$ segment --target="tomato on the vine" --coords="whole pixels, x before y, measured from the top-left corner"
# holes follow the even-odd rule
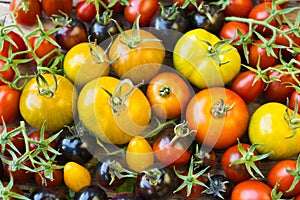
[[[34,173],[34,178],[37,184],[43,187],[54,188],[61,184],[63,179],[63,170],[61,169],[51,169],[52,176],[52,179],[48,178],[45,177],[45,173],[49,173],[49,171],[50,169],[46,169],[47,171],[44,170],[37,172]]]
[[[54,15],[62,15],[63,13],[69,15],[71,14],[73,4],[73,0],[41,0],[41,2],[42,8],[46,15],[50,17],[51,17]]]
[[[188,104],[186,111],[186,119],[188,122],[188,126],[190,130],[196,130],[196,140],[208,146],[216,148],[226,148],[237,142],[237,139],[243,136],[247,129],[249,118],[249,114],[247,106],[240,96],[231,90],[226,88],[216,87],[202,90],[195,95]]]
[[[252,1],[250,0],[231,0],[229,5],[227,5],[224,11],[224,14],[227,16],[233,16],[240,17],[244,18],[249,16],[248,15],[250,12],[252,8]]]
[[[231,195],[231,199],[234,200],[242,200],[240,199],[246,200],[261,199],[268,200],[272,200],[271,194],[272,188],[266,184],[260,181],[256,180],[247,180],[242,182],[241,182],[234,187]]]
[[[14,53],[26,51],[27,48],[23,39],[21,36],[21,35],[14,31],[9,31],[8,33],[4,33],[8,38],[3,40],[1,43],[2,43],[2,48],[0,51],[0,55],[6,57],[11,56],[9,53],[10,47],[12,52],[14,55]],[[20,59],[24,58],[26,54],[25,53],[21,53],[19,54],[14,56],[15,59]],[[1,59],[0,61],[2,61]]]
[[[14,79],[15,75],[15,71],[10,67],[7,69],[3,70],[2,68],[6,67],[3,65],[7,64],[2,60],[0,60],[0,77],[1,77],[0,81],[0,85],[4,85],[6,83],[2,82],[5,81],[11,82]],[[5,79],[3,81],[2,80],[2,79]]]
[[[298,91],[296,89],[291,95],[288,102],[288,107],[293,110],[295,110],[296,106],[297,103],[298,105],[298,109],[297,111],[300,115],[300,95]]]
[[[25,152],[25,149],[24,136],[20,133],[12,137],[8,138],[1,138],[2,137],[1,135],[5,133],[2,132],[5,131],[4,129],[0,130],[0,137],[1,139],[8,139],[10,140],[6,142],[10,142],[11,142],[14,147],[19,151],[20,155]],[[5,146],[3,146],[4,144],[2,144],[4,143],[0,144],[0,151],[4,147],[4,151],[3,153],[5,156],[10,157],[11,155],[9,151],[7,150],[10,150],[17,155],[18,155],[18,152],[14,152],[16,151],[10,146],[6,143],[5,144]],[[15,129],[11,127],[6,127],[6,131],[6,133],[10,132],[11,131]]]
[[[78,19],[84,22],[88,22],[92,21],[95,17],[97,13],[95,5],[93,2],[89,3],[86,2],[86,0],[80,0],[76,5],[76,7],[75,12]],[[100,5],[99,8],[100,9],[102,10],[102,8]]]

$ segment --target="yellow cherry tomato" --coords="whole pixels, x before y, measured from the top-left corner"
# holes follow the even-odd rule
[[[64,181],[67,187],[75,192],[77,192],[82,188],[90,185],[91,183],[91,176],[89,172],[86,168],[79,164],[75,162],[69,162],[65,164],[64,169]]]
[[[130,169],[139,172],[147,168],[153,164],[154,162],[154,154],[151,146],[146,139],[140,136],[134,136],[130,141],[127,148],[126,153],[126,161]]]

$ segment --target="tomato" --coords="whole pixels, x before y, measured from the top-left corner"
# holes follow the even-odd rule
[[[108,54],[111,61],[116,61],[112,66],[112,68],[118,77],[122,79],[126,78],[130,78],[134,83],[139,83],[143,81],[147,82],[155,75],[157,74],[160,69],[165,57],[165,49],[161,41],[157,39],[154,35],[149,32],[145,30],[139,30],[139,39],[140,43],[136,45],[126,44],[123,43],[129,42],[133,38],[137,39],[135,35],[138,34],[131,29],[122,33],[116,38],[111,46]],[[123,37],[129,37],[129,41],[124,40]],[[147,40],[149,39],[154,41],[143,42],[143,40]]]
[[[286,8],[288,6],[289,2],[283,2],[276,0],[275,1],[275,3],[280,5],[281,8]],[[272,0],[259,0],[260,3],[268,2],[272,2]]]
[[[289,99],[288,106],[290,109],[295,110],[295,107],[297,103],[298,105],[298,111],[297,111],[300,115],[300,93],[299,95],[298,91],[295,90],[292,94]]]
[[[107,200],[109,199],[106,193],[106,191],[97,185],[88,185],[90,186],[86,186],[81,189],[75,194],[74,199],[79,199],[77,200],[84,199],[92,199]]]
[[[42,42],[38,47],[37,45],[39,42],[40,37],[33,37],[29,38],[29,43],[31,47],[34,51],[34,53],[39,59],[43,59],[43,60],[42,64],[47,66],[51,60],[52,59],[57,55],[58,48],[58,45],[54,44],[47,40],[42,41]],[[56,42],[54,35],[49,35],[49,36],[52,40]],[[28,57],[31,58],[36,58],[30,53],[28,53]],[[36,61],[37,60],[33,60],[34,64]],[[52,52],[50,55],[48,54],[51,52]],[[55,51],[56,49],[57,51]]]
[[[262,69],[266,69],[266,68],[274,66],[278,61],[279,52],[278,48],[273,48],[273,49],[275,56],[274,56],[270,54],[269,56],[265,47],[262,47],[258,46],[264,44],[265,43],[261,40],[259,39],[257,40],[249,46],[249,65],[254,68],[256,68],[258,64],[258,60],[259,62],[259,67]],[[265,38],[266,40],[270,40],[270,38]]]
[[[28,159],[24,161],[24,159],[22,160],[18,159],[14,160],[13,158],[9,158],[10,163],[7,163],[5,166],[5,172],[7,177],[9,177],[11,173],[12,177],[13,175],[13,180],[18,183],[25,183],[33,178],[33,173],[20,167],[20,166],[25,167],[32,169],[32,164],[29,159]]]
[[[295,57],[295,59],[298,63],[296,63],[293,65],[297,68],[300,69],[300,65],[298,64],[299,62],[300,64],[300,53],[297,53]]]
[[[73,0],[41,0],[41,2],[42,8],[46,15],[50,17],[52,17],[52,15],[62,15],[61,11],[62,12],[68,15],[70,15],[72,8]]]
[[[255,71],[248,70],[248,71],[243,72],[236,76],[236,77],[232,82],[230,88],[240,96],[247,103],[248,103],[256,99],[263,91],[266,85],[264,81],[262,79],[258,78],[257,79],[258,75]]]
[[[104,0],[104,2],[108,7],[112,2],[116,3],[111,7],[110,8],[113,12],[114,14],[121,13],[123,11],[124,7],[121,3],[121,0],[116,1],[110,0]]]
[[[191,91],[186,81],[176,74],[172,72],[164,72],[156,75],[150,82],[147,88],[146,95],[152,107],[153,112],[159,117],[165,119],[172,119],[180,116],[184,112],[188,102],[191,96]]]
[[[263,2],[265,3],[261,3],[252,8],[248,16],[248,18],[260,21],[264,21],[270,17],[271,15],[269,11],[271,8],[272,10],[272,2]],[[272,34],[272,30],[263,26],[264,25],[259,25],[254,29],[258,32],[264,36],[268,36],[268,35]],[[279,27],[279,23],[275,17],[274,17],[269,20],[268,24],[270,24],[270,25],[278,28]],[[275,10],[281,10],[281,9],[277,4]]]
[[[52,177],[54,179],[50,179],[45,177],[45,173],[49,173],[48,168],[47,171],[44,171],[44,170],[34,173],[34,178],[37,184],[41,186],[50,188],[54,188],[61,184],[63,179],[63,170],[61,169],[51,169]]]
[[[267,71],[267,77],[268,75],[269,79],[275,78],[279,79],[269,83],[264,93],[265,96],[268,101],[274,101],[284,103],[288,100],[286,99],[290,97],[295,90],[296,89],[292,87],[291,88],[292,84],[296,85],[298,84],[296,80],[295,81],[291,74],[282,74],[274,69],[277,68],[282,67],[281,65],[280,65],[273,66],[274,70]],[[295,75],[295,77],[299,77],[299,75]],[[286,71],[286,69],[283,70]]]
[[[19,113],[19,104],[21,92],[15,89],[14,89],[7,85],[1,85],[0,88],[0,116],[4,118],[0,120],[0,125],[3,125],[3,119],[5,123],[8,124],[12,122],[18,117]]]
[[[127,21],[132,24],[136,21],[137,16],[140,15],[139,24],[142,26],[147,26],[150,22],[152,18],[155,14],[159,8],[158,0],[129,0],[129,6],[125,6],[124,11],[124,16]]]
[[[59,194],[59,191],[55,191],[51,188],[41,187],[40,188],[36,188],[32,193],[31,192],[29,198],[32,199],[37,200],[41,200],[46,198],[47,199],[52,199],[61,200],[65,198],[65,195],[63,194]]]
[[[242,137],[247,129],[249,118],[249,114],[247,106],[240,96],[239,96],[234,92],[225,88],[217,87],[215,88],[210,88],[202,90],[193,96],[188,105],[186,111],[186,119],[188,123],[188,128],[191,130],[196,130],[196,134],[195,139],[200,142],[208,146],[220,149],[222,148],[226,148],[237,142],[237,138]]]
[[[0,77],[4,79],[6,81],[10,82],[14,79],[15,75],[15,74],[14,70],[10,67],[7,69],[6,70],[5,67],[6,68],[5,64],[7,63],[1,60],[0,61]],[[0,85],[4,85],[5,84],[0,78]],[[3,67],[5,69],[5,71],[4,69],[3,71]]]
[[[7,133],[9,133],[15,129],[11,127],[7,127],[6,129],[6,133],[3,129],[1,130],[0,131],[0,138],[1,142],[0,147],[1,151],[2,151],[2,148],[4,148],[4,152],[2,152],[5,156],[10,157],[11,155],[9,151],[7,150],[9,150],[13,151],[16,155],[20,155],[26,151],[25,150],[24,136],[20,133],[15,134],[11,137],[10,137],[11,135]],[[15,151],[9,144],[11,141],[12,145],[20,152],[19,153]]]
[[[45,128],[45,132],[53,132],[58,131],[66,125],[69,125],[73,120],[74,112],[74,104],[77,98],[77,93],[73,84],[66,78],[60,75],[43,74],[42,76],[43,78],[40,77],[34,78],[28,81],[23,90],[20,99],[20,105],[19,105],[21,114],[26,122],[33,127],[40,130],[44,122],[46,121]],[[54,77],[56,80],[55,82]]]
[[[3,45],[1,51],[0,50],[0,55],[8,58],[9,56],[9,51],[11,47],[11,49],[13,54],[16,53],[24,51],[26,51],[27,48],[23,39],[20,34],[19,34],[14,31],[10,31],[7,33],[3,33],[5,34],[4,41],[3,39],[0,43]],[[22,53],[16,55],[12,58],[21,59],[25,57],[25,54],[20,54]],[[0,60],[1,62],[3,61],[1,60]]]
[[[297,144],[300,139],[300,134],[299,129],[292,130],[294,126],[291,120],[293,119],[293,111],[286,108],[286,106],[280,103],[270,102],[259,106],[252,115],[249,124],[248,133],[251,144],[262,144],[257,147],[257,151],[261,154],[271,152],[273,153],[267,158],[276,160],[289,158],[296,155],[300,152],[300,146]],[[300,117],[297,113],[296,118]]]
[[[221,40],[216,36],[203,29],[196,29],[188,32],[183,35],[177,42],[174,49],[173,56],[173,60],[175,69],[180,73],[188,80],[198,88],[202,88],[218,86],[223,86],[228,83],[239,73],[241,66],[241,58],[237,50],[230,45],[225,45],[217,48],[213,46]],[[212,45],[207,45],[206,42],[210,43]],[[211,76],[212,73],[215,76]]]
[[[77,192],[81,189],[91,184],[91,175],[90,173],[85,167],[74,162],[69,162],[65,164],[63,170],[63,180],[67,187],[75,192]]]
[[[105,76],[109,74],[110,70],[110,65],[107,61],[107,57],[104,52],[104,51],[101,47],[94,44],[89,44],[88,42],[84,42],[76,45],[71,48],[66,54],[64,60],[63,66],[66,77],[72,81],[75,85],[79,87],[83,87],[86,83],[92,80],[101,76]],[[92,53],[97,53],[104,56],[104,61],[100,62]],[[90,46],[93,50],[93,52],[90,51]]]
[[[2,182],[3,186],[4,186],[3,189],[4,190],[8,191],[9,189],[9,192],[2,194],[1,195],[2,199],[16,200],[19,198],[15,198],[13,197],[17,194],[18,195],[24,196],[24,192],[23,191],[17,184],[13,184],[11,187],[9,184],[9,182]],[[4,188],[5,186],[5,190]]]
[[[30,133],[28,137],[31,141],[32,140],[34,141],[32,142],[29,142],[29,147],[30,151],[34,152],[34,151],[38,150],[42,150],[43,151],[38,154],[39,157],[43,158],[45,157],[44,152],[48,154],[47,155],[51,157],[52,156],[52,152],[49,151],[48,148],[56,149],[56,141],[54,140],[50,142],[47,142],[46,149],[47,149],[45,152],[43,148],[46,148],[42,145],[36,145],[34,142],[36,141],[40,142],[43,144],[45,144],[45,140],[49,139],[52,135],[46,132],[43,133],[43,136],[40,131],[35,131],[31,133]]]
[[[119,79],[109,76],[105,76],[93,80],[86,84],[80,92],[77,105],[79,117],[87,129],[93,132],[97,137],[106,142],[116,144],[126,144],[135,135],[140,135],[150,122],[151,112],[150,104],[146,97],[141,90],[128,84],[128,78],[121,82]],[[121,101],[119,105],[113,104],[112,100]],[[114,95],[111,97],[106,91]],[[131,95],[127,95],[131,92]]]
[[[300,193],[300,183],[296,184],[294,189],[288,192],[287,192],[290,188],[295,178],[295,176],[291,174],[288,173],[287,170],[296,170],[297,161],[295,160],[283,160],[278,162],[274,165],[272,167],[268,172],[267,181],[270,186],[274,187],[278,181],[279,183],[277,189],[277,191],[279,191],[283,192],[283,196],[286,197],[293,197]]]
[[[296,36],[294,32],[291,32],[287,34],[278,33],[276,37],[275,43],[281,45],[285,45],[283,46],[289,47],[298,45],[299,47],[300,43],[300,38]],[[280,30],[284,32],[288,32],[291,31],[291,27],[289,25],[283,24],[280,28]]]
[[[225,39],[229,39],[229,40],[233,38],[232,44],[237,48],[239,52],[242,52],[243,48],[244,47],[240,44],[241,45],[235,45],[235,41],[236,42],[240,40],[240,36],[238,34],[238,29],[242,35],[246,35],[249,31],[249,27],[247,24],[240,22],[230,21],[223,25],[221,30],[220,33],[220,38]]]
[[[84,22],[88,22],[92,21],[95,17],[97,13],[96,8],[94,3],[88,3],[84,0],[80,1],[76,4],[76,6],[75,13],[77,18],[82,21]],[[103,9],[101,8],[103,7],[99,6],[100,9]]]
[[[130,140],[126,150],[126,161],[129,168],[135,171],[140,172],[152,165],[154,162],[154,155],[153,150],[151,146],[146,139],[140,136],[135,136]],[[136,164],[139,163],[138,165]]]
[[[231,0],[229,5],[227,5],[224,11],[224,14],[227,16],[233,16],[245,18],[249,16],[248,15],[250,12],[252,8],[252,1],[250,0]]]
[[[247,200],[257,200],[261,199],[268,200],[272,200],[271,194],[272,188],[270,187],[266,184],[260,181],[256,180],[246,180],[248,181],[244,181],[236,185],[233,189],[231,197],[232,200],[242,200],[240,199]]]
[[[221,161],[224,172],[227,178],[235,182],[239,182],[244,181],[250,178],[251,178],[251,176],[248,171],[245,164],[244,163],[238,164],[231,164],[234,162],[243,157],[243,156],[238,148],[238,145],[234,145],[226,149],[221,158]],[[250,145],[246,143],[241,143],[242,148],[247,152],[250,147]],[[259,163],[257,160],[256,162],[254,162],[258,167]],[[257,151],[254,151],[254,155],[258,155]]]
[[[10,3],[10,11],[15,11],[14,14],[14,15],[16,18],[16,22],[21,25],[26,26],[32,26],[36,24],[37,22],[37,17],[41,17],[42,15],[42,9],[39,1],[37,0],[26,0],[27,4],[28,2],[28,6],[27,10],[22,9],[24,8],[23,2],[20,0],[12,0]]]

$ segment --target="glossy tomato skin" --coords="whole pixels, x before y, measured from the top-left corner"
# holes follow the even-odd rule
[[[85,167],[74,162],[69,162],[65,164],[63,170],[63,178],[64,182],[68,188],[76,192],[77,192],[81,189],[90,185],[91,185],[91,175],[90,173]]]
[[[70,14],[72,10],[73,0],[41,0],[41,2],[42,8],[44,12],[47,16],[52,17],[52,15],[64,15],[60,12],[66,13],[64,14],[70,15]]]
[[[286,34],[278,33],[276,37],[275,43],[277,44],[287,46],[285,47],[290,47],[290,45],[294,46],[295,45],[300,45],[300,38],[296,36],[293,32]],[[289,32],[291,29],[292,28],[288,25],[285,24],[280,27],[280,30],[284,32]],[[287,39],[290,38],[293,43],[289,43],[291,42]]]
[[[232,146],[226,150],[222,156],[221,161],[223,169],[225,173],[226,177],[235,182],[239,182],[244,181],[250,178],[251,178],[251,176],[248,172],[245,166],[245,164],[238,164],[229,166],[231,163],[241,158],[242,156],[238,148],[238,145],[234,145]],[[250,145],[246,143],[241,143],[244,150],[247,151],[250,147]],[[259,166],[259,162],[255,162],[256,165]],[[259,154],[255,151],[254,155],[258,155]]]
[[[289,102],[288,107],[293,110],[295,110],[295,107],[297,103],[298,105],[298,111],[296,112],[300,113],[300,94],[295,90],[292,94],[289,99]]]
[[[248,132],[249,139],[252,144],[261,144],[256,147],[256,150],[261,154],[272,152],[268,157],[268,159],[275,160],[287,159],[298,154],[300,151],[300,146],[297,144],[300,139],[299,130],[296,130],[296,135],[285,119],[286,113],[287,113],[291,116],[293,115],[293,111],[287,108],[284,104],[275,102],[270,102],[262,105],[257,108],[252,115],[249,123]],[[296,119],[300,116],[296,115]]]
[[[186,111],[186,119],[188,122],[188,126],[190,130],[196,130],[196,134],[195,139],[199,142],[205,145],[220,149],[229,147],[230,146],[237,142],[237,138],[239,138],[243,136],[247,128],[249,119],[249,112],[246,104],[238,94],[227,88],[216,87],[202,90],[193,96],[188,105]],[[217,107],[223,103],[220,99],[222,99],[226,107],[233,106],[225,113],[218,115],[217,113],[213,114],[213,110]],[[237,126],[240,127],[232,130],[232,126]]]
[[[6,177],[9,177],[11,173],[12,177],[13,175],[13,180],[18,183],[25,183],[31,179],[32,179],[33,175],[33,173],[24,169],[14,168],[16,167],[14,163],[10,163],[12,164],[6,164],[5,167],[5,171]],[[32,162],[31,164],[30,160],[26,160],[21,164],[32,169]],[[8,159],[11,161],[13,161],[13,159],[11,158]],[[17,160],[16,162],[18,162]]]
[[[122,193],[115,194],[112,198],[112,200],[139,200],[139,198],[138,198],[133,194],[135,193],[129,192],[120,192]]]
[[[36,141],[41,141],[46,140],[52,136],[52,135],[46,132],[44,132],[44,138],[41,138],[41,132],[39,131],[35,131],[31,133],[30,133],[28,137],[29,137],[29,139]],[[34,151],[40,147],[36,145],[35,144],[30,142],[29,145],[29,147],[30,151]],[[49,148],[50,147],[54,149],[56,149],[56,141],[54,140],[49,144]],[[47,151],[47,153],[51,158],[52,154],[50,151]],[[44,157],[43,153],[38,154],[39,156],[43,158]]]
[[[76,194],[74,198],[74,200],[90,200],[94,199],[103,200],[108,200],[108,197],[106,193],[102,188],[97,185],[89,185],[91,186],[87,186],[79,190]]]
[[[241,182],[234,187],[232,192],[231,199],[234,200],[242,200],[240,199],[247,200],[258,200],[262,199],[267,200],[272,200],[271,195],[272,188],[266,184],[261,182],[257,180],[249,180]]]
[[[129,0],[129,6],[125,6],[124,11],[124,16],[127,21],[132,24],[134,23],[134,22],[140,13],[141,16],[140,17],[139,24],[142,26],[147,26],[150,22],[153,17],[159,8],[158,0]]]
[[[75,12],[78,19],[84,22],[88,22],[92,21],[95,17],[97,13],[94,3],[88,3],[84,0],[77,2]],[[102,9],[102,7],[99,8]]]
[[[249,16],[248,15],[250,12],[252,8],[252,1],[250,0],[231,0],[229,5],[225,7],[224,14],[227,16],[233,16],[240,17],[244,18]]]
[[[77,99],[77,92],[73,84],[66,78],[60,75],[55,75],[57,82],[57,88],[52,97],[48,97],[44,95],[39,95],[38,87],[36,77],[28,81],[24,88],[20,98],[20,105],[19,103],[20,112],[25,121],[33,127],[40,130],[45,120],[46,120],[45,129],[46,132],[53,132],[61,130],[65,125],[69,125],[73,120],[73,114],[74,104]],[[49,86],[54,86],[54,77],[50,74],[43,74],[44,79],[45,79]],[[50,108],[49,105],[56,105]]]
[[[54,188],[58,186],[62,183],[63,177],[63,173],[62,169],[52,169],[53,180],[49,179],[45,177],[45,171],[42,171],[34,173],[34,178],[37,184],[43,187],[52,188]],[[42,176],[45,181],[43,183]]]
[[[269,67],[271,67],[277,64],[278,62],[278,58],[279,52],[278,48],[274,48],[273,50],[275,54],[277,57],[272,56],[274,55],[268,55],[267,52],[266,48],[257,46],[263,44],[263,41],[259,39],[250,45],[249,50],[249,65],[254,68],[256,68],[258,64],[258,60],[259,62],[259,66],[261,69],[265,69]],[[270,40],[270,38],[265,38],[266,40]]]
[[[11,67],[3,71],[2,68],[4,67],[5,63],[4,61],[0,60],[0,76],[2,76],[2,77],[5,81],[9,81],[10,82],[14,79],[15,75],[15,73],[13,69]],[[5,84],[0,78],[0,85],[4,85]]]
[[[62,200],[66,198],[64,198],[57,193],[52,189],[47,188],[43,187],[42,187],[40,188],[39,188],[33,191],[30,195],[30,199],[35,200],[42,200],[46,199],[51,200]]]
[[[109,8],[112,10],[113,10],[114,15],[115,14],[120,13],[124,10],[124,6],[121,4],[121,0],[120,0],[116,1],[116,2],[113,7]],[[114,0],[104,0],[104,2],[107,6],[108,5]]]
[[[287,172],[287,170],[296,170],[296,164],[297,164],[296,160],[292,160],[288,159],[289,160],[283,160],[278,162],[272,167],[268,173],[267,180],[268,184],[272,187],[274,187],[279,180],[279,184],[277,190],[283,192],[283,196],[286,197],[293,197],[299,194],[300,194],[300,183],[297,183],[294,189],[289,192],[287,192],[292,184],[295,177]]]
[[[261,79],[257,79],[255,82],[256,77],[258,76],[256,72],[249,70],[248,71],[242,72],[238,75],[236,77],[231,84],[230,88],[235,92],[241,97],[242,97],[245,102],[248,103],[256,99],[263,91],[266,85],[264,81]]]
[[[9,138],[10,142],[16,147],[21,154],[25,152],[25,148],[24,135],[23,137],[22,133],[20,133],[14,136]],[[17,155],[19,155],[17,151],[16,153],[11,147],[6,144],[5,147],[4,152],[3,154],[8,157],[12,156],[11,155],[8,150],[8,149],[12,151]],[[11,127],[7,127],[6,130],[8,132],[9,132],[15,129]],[[0,130],[0,137],[2,137],[1,134],[2,136],[4,129]],[[4,144],[0,144],[0,149],[2,149],[2,145]]]
[[[19,113],[19,109],[18,107],[20,99],[21,93],[21,92],[15,89],[12,89],[10,86],[6,85],[1,85],[0,88],[0,116],[3,117],[4,122],[7,124],[11,123],[12,122],[18,117]],[[4,124],[3,123],[2,118],[0,121],[0,125]]]
[[[27,12],[22,9],[21,4],[22,4],[20,0],[12,0],[10,4],[10,11],[12,11],[16,10],[15,15],[17,23],[23,26],[32,26],[36,24],[37,22],[37,17],[41,17],[42,15],[42,9],[39,1],[37,0],[29,0],[27,1],[29,6],[28,5],[28,10]]]
[[[4,40],[2,45],[2,50],[0,51],[0,55],[5,57],[9,57],[9,50],[11,47],[12,53],[22,52],[20,51],[26,51],[27,48],[23,39],[18,33],[14,31],[11,31],[7,33],[6,36],[10,38],[15,44],[11,44],[11,42],[7,40]],[[25,54],[17,54],[19,55],[15,55],[14,58],[19,59],[21,59],[25,57]],[[2,61],[1,59],[0,61]]]
[[[189,101],[191,97],[191,90],[189,86],[185,80],[176,73],[168,72],[164,72],[158,74],[150,80],[150,82],[147,88],[146,95],[152,107],[153,112],[159,117],[163,119],[173,119],[180,116],[184,112]]]

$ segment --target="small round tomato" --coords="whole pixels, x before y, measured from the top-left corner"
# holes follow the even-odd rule
[[[124,11],[124,16],[127,21],[132,24],[135,22],[138,16],[139,15],[140,15],[139,24],[142,26],[147,26],[150,22],[152,18],[155,14],[159,8],[158,0],[129,0],[129,6],[125,6]]]
[[[109,199],[105,190],[97,185],[89,185],[84,187],[77,192],[76,193],[74,199],[76,200],[93,199],[103,200],[107,200]]]
[[[173,119],[180,116],[184,112],[188,102],[191,96],[191,91],[186,81],[178,75],[174,73],[170,72],[164,72],[156,75],[150,82],[147,88],[146,95],[149,100],[151,106],[154,113],[159,117],[165,119]]]
[[[25,148],[24,137],[21,132],[17,134],[12,137],[8,138],[3,138],[3,134],[2,136],[4,130],[0,130],[0,136],[2,143],[1,145],[0,143],[0,150],[2,150],[4,144],[5,144],[5,148],[3,154],[8,157],[12,156],[11,155],[8,150],[14,151],[13,152],[17,155],[18,155],[18,151],[17,153],[10,145],[6,144],[11,142],[14,147],[19,151],[20,155],[25,152]],[[14,130],[15,129],[11,127],[7,127],[6,130],[5,134],[9,132]]]
[[[39,142],[44,143],[45,140],[49,139],[52,135],[46,132],[43,133],[43,136],[40,131],[35,131],[31,133],[30,133],[28,137],[30,139],[34,141],[38,141]],[[29,147],[30,151],[34,152],[34,151],[38,149],[39,150],[43,150],[43,145],[39,146],[35,144],[33,143],[35,142],[29,142]],[[48,144],[46,148],[48,149],[50,147],[54,149],[56,149],[56,141],[54,140]],[[52,153],[50,151],[45,151],[45,153],[48,152],[47,153],[51,158]],[[44,157],[43,152],[42,152],[38,154],[38,155],[43,158]]]
[[[276,37],[275,43],[281,45],[283,45],[287,47],[298,46],[300,45],[300,37],[296,37],[298,36],[293,32],[291,32],[287,34],[278,33]],[[288,32],[291,31],[291,27],[289,25],[283,24],[280,28],[280,30],[284,32]]]
[[[140,136],[135,136],[130,140],[126,150],[126,161],[129,168],[135,171],[140,172],[145,169],[152,165],[154,162],[154,155],[153,150],[151,146],[146,139]],[[136,164],[139,163],[138,165]]]
[[[266,85],[264,81],[261,79],[256,77],[258,76],[256,72],[249,70],[241,73],[237,76],[236,77],[231,84],[230,88],[235,92],[247,103],[248,103],[256,99],[263,91]]]
[[[90,173],[85,167],[74,162],[69,162],[64,165],[63,174],[64,183],[65,183],[67,187],[75,192],[77,192],[81,189],[91,184],[91,175]]]
[[[53,179],[46,178],[45,176],[45,172],[44,170],[34,173],[34,178],[37,184],[41,186],[50,188],[54,188],[61,184],[63,179],[63,170],[61,169],[51,169],[51,174],[52,172]],[[46,170],[48,170],[47,173],[49,173],[49,169]]]
[[[286,197],[293,197],[299,194],[300,194],[300,185],[299,181],[291,191],[287,192],[290,188],[295,178],[295,176],[287,172],[289,171],[286,170],[296,170],[297,161],[295,160],[283,160],[278,162],[272,167],[268,173],[267,180],[268,184],[272,187],[273,187],[278,183],[277,191],[279,191],[283,192],[283,196]]]
[[[97,13],[95,5],[93,2],[89,3],[86,2],[86,0],[80,0],[76,5],[76,7],[75,12],[78,19],[84,22],[88,22],[92,21],[95,17]],[[103,7],[99,6],[100,9],[103,9],[101,8]]]
[[[246,104],[239,95],[232,91],[226,88],[217,87],[215,88],[210,88],[202,90],[193,97],[188,104],[186,111],[186,119],[188,122],[188,126],[190,130],[196,130],[196,140],[208,146],[220,149],[221,148],[226,148],[237,142],[237,139],[243,136],[247,129],[249,118],[249,114],[248,109]],[[232,128],[234,125],[236,128]]]
[[[23,2],[20,0],[12,0],[10,3],[10,11],[14,11],[14,15],[16,18],[16,22],[21,25],[26,26],[32,26],[36,24],[37,22],[37,17],[41,17],[42,15],[42,9],[39,1],[37,0],[27,0],[26,2],[28,6],[24,11],[24,2]]]
[[[242,200],[240,199],[247,200],[259,199],[268,200],[272,200],[271,194],[272,188],[266,184],[260,181],[256,180],[249,180],[241,182],[234,187],[231,195],[231,199],[234,200]]]
[[[115,4],[111,7],[110,8],[113,12],[114,14],[121,13],[123,11],[124,7],[121,3],[121,0],[116,1],[112,0],[104,0],[104,2],[108,7],[113,1],[114,3]]]
[[[231,0],[229,5],[227,5],[224,11],[224,14],[227,16],[233,16],[240,17],[244,18],[249,16],[248,15],[250,12],[252,8],[252,1],[250,0]]]
[[[298,105],[298,111],[297,111],[300,115],[300,95],[297,90],[295,90],[290,97],[288,103],[289,103],[288,106],[290,109],[294,110],[296,106],[297,103]]]
[[[32,179],[33,175],[33,173],[29,171],[19,167],[15,167],[18,165],[21,165],[28,168],[33,169],[32,164],[29,159],[26,160],[21,163],[20,162],[17,158],[17,160],[15,160],[11,157],[12,158],[9,158],[10,163],[7,163],[5,166],[5,172],[7,177],[9,177],[11,173],[12,177],[13,175],[13,180],[18,183],[25,183]]]
[[[259,61],[259,67],[262,69],[266,69],[266,68],[274,66],[278,61],[279,52],[278,48],[273,48],[274,54],[275,52],[276,57],[270,54],[269,56],[265,47],[261,47],[258,45],[262,45],[264,42],[261,40],[259,39],[250,45],[249,50],[249,65],[254,68],[256,68]],[[265,38],[266,40],[270,40],[270,38]]]
[[[72,8],[73,0],[41,0],[41,2],[42,8],[46,15],[50,17],[52,17],[52,15],[62,15],[62,12],[68,15],[70,15]]]
[[[11,68],[13,67],[8,67],[10,68],[4,70],[1,68],[4,68],[6,63],[4,61],[0,60],[0,74],[1,78],[0,80],[0,85],[4,85],[5,84],[1,79],[5,79],[3,80],[6,81],[10,82],[14,79],[15,75],[15,73],[13,69]]]
[[[7,85],[1,85],[0,88],[0,117],[4,118],[0,120],[0,125],[3,125],[3,121],[7,124],[11,123],[12,122],[18,117],[19,113],[19,104],[21,93],[21,92],[15,89],[14,89]]]
[[[2,50],[0,51],[0,55],[6,57],[8,57],[10,48],[11,48],[13,54],[15,54],[14,58],[17,59],[21,59],[25,57],[25,53],[21,54],[21,53],[16,55],[15,53],[26,51],[27,48],[23,39],[20,34],[19,34],[14,31],[10,31],[7,33],[3,33],[10,39],[4,39],[3,43],[2,44]],[[1,59],[0,61],[2,61]],[[9,41],[10,40],[12,41]]]
[[[174,5],[176,3],[178,4],[176,5],[180,8],[182,8],[186,1],[187,0],[173,0]],[[189,3],[184,9],[187,11],[191,11],[196,10],[195,4],[194,6],[192,3]],[[197,0],[195,1],[197,5],[201,5],[199,4],[203,1],[201,0]]]

